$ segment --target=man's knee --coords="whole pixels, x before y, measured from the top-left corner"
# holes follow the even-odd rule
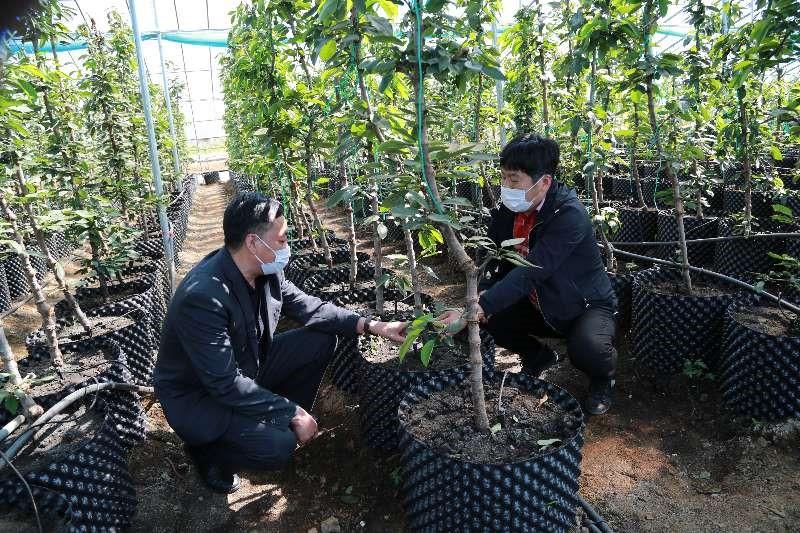
[[[573,331],[568,341],[567,346],[569,357],[575,367],[592,376],[610,376],[613,372],[616,365],[616,350],[614,346],[613,333],[583,330]]]
[[[257,446],[248,446],[248,449],[244,455],[249,469],[258,470],[277,470],[282,468],[287,465],[297,445],[297,440],[293,432],[288,430],[271,432],[269,438],[265,439]]]

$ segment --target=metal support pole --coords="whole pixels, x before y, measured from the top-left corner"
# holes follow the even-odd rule
[[[136,11],[136,0],[130,0],[129,6],[138,67],[140,91],[148,136],[149,153],[157,200],[157,211],[162,233],[165,256],[169,273],[169,280],[170,292],[174,291],[176,274],[173,254],[174,248],[164,201],[163,187],[152,115],[150,97],[143,56],[141,39]]]
[[[504,105],[503,90],[504,85],[502,80],[496,80],[496,88],[497,108],[499,123],[499,138],[501,147],[505,146],[506,142],[506,133],[504,124],[500,116],[503,110]],[[498,46],[498,29],[496,21],[492,21],[492,41],[495,48]]]
[[[170,135],[173,142],[172,150],[174,171],[177,178],[181,173],[177,138],[175,130],[173,115],[171,104],[171,98],[165,65],[160,28],[158,18],[156,0],[152,1],[156,29],[162,76],[163,91],[167,110]]]

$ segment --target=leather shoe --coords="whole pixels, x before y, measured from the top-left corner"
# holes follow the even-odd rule
[[[588,414],[593,415],[600,415],[606,413],[611,407],[613,403],[613,389],[615,384],[615,380],[603,379],[592,379],[590,383],[589,392],[585,401],[584,406]]]
[[[184,450],[194,463],[200,476],[208,487],[214,492],[222,494],[230,494],[235,492],[240,488],[241,484],[240,478],[237,474],[218,465],[210,463],[200,458],[189,445],[184,444]]]

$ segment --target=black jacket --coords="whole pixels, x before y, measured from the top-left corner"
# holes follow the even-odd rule
[[[526,259],[536,267],[515,266],[507,261],[493,260],[488,266],[479,286],[479,290],[486,290],[479,302],[486,315],[497,313],[529,295],[534,288],[537,292],[540,309],[546,321],[559,332],[566,333],[570,322],[581,315],[589,306],[616,310],[616,298],[602,262],[591,222],[585,208],[571,189],[559,182],[553,180],[529,237],[529,254]],[[499,245],[502,241],[513,238],[513,227],[516,213],[501,205],[492,211],[487,236]]]
[[[260,353],[255,314],[246,282],[227,249],[223,247],[207,256],[190,271],[178,287],[171,301],[166,318],[154,374],[155,391],[170,425],[183,440],[192,445],[200,445],[217,439],[227,430],[232,412],[281,425],[287,425],[297,409],[294,403],[258,385],[256,380],[281,312],[302,324],[324,332],[349,336],[355,335],[359,315],[305,294],[285,278],[282,272],[267,277],[262,296],[267,306],[268,323],[265,327],[264,353]]]

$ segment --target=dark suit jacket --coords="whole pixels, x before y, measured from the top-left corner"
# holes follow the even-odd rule
[[[261,362],[255,314],[246,282],[227,249],[223,247],[207,256],[190,271],[178,287],[169,305],[154,374],[155,391],[170,425],[182,439],[192,445],[200,445],[217,439],[227,430],[231,416],[235,413],[285,426],[295,413],[296,405],[284,397],[274,394],[257,384]],[[266,353],[282,311],[297,322],[323,332],[347,336],[354,336],[359,315],[305,294],[280,273],[267,276],[263,297],[267,307],[268,323],[263,334],[269,337],[262,342]]]
[[[486,290],[478,302],[487,315],[500,312],[536,290],[540,311],[549,325],[565,334],[572,320],[580,316],[590,307],[600,307],[615,311],[616,298],[600,256],[592,224],[585,208],[574,192],[564,184],[553,180],[529,237],[529,254],[526,259],[537,267],[515,266],[507,261],[492,260],[487,267],[484,278],[480,281],[479,290]],[[488,237],[498,244],[507,239],[512,239],[516,214],[501,204],[491,212]]]

